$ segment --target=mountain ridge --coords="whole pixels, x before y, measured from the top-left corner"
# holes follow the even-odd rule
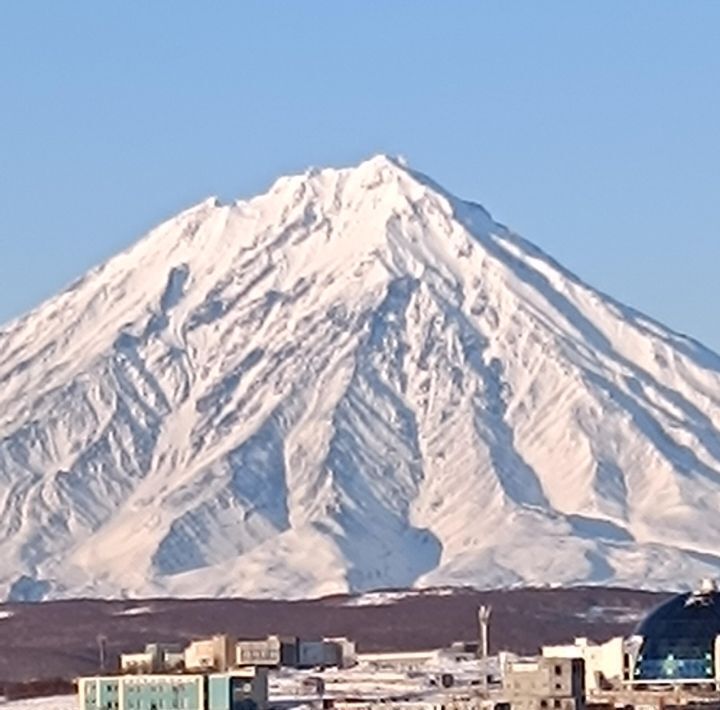
[[[315,170],[279,179],[264,195],[224,205],[210,197],[170,219],[39,307],[0,329],[0,551],[0,592],[12,598],[84,595],[231,594],[290,597],[403,586],[609,583],[662,588],[716,573],[720,563],[720,525],[713,514],[720,499],[720,356],[591,288],[535,246],[494,221],[482,206],[460,200],[397,160],[379,155],[355,168]]]

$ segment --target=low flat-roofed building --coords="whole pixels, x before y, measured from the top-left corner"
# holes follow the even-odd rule
[[[266,710],[268,697],[267,671],[263,669],[251,669],[247,668],[223,673],[196,674],[152,674],[87,677],[78,679],[79,710],[146,710],[153,708],[160,710]]]
[[[206,706],[206,676],[198,674],[173,674],[169,675],[149,674],[129,675],[79,678],[78,682],[79,710],[142,710],[153,707],[160,708],[176,708],[184,710],[204,710]]]

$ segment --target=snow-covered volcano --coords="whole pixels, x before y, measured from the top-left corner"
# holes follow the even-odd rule
[[[211,199],[183,212],[28,315],[0,329],[0,593],[15,598],[78,595],[241,595],[294,597],[381,587],[597,583],[673,588],[720,571],[720,357],[587,286],[535,247],[497,223],[480,206],[462,201],[392,159],[380,156],[351,169],[314,171],[280,179],[265,195],[226,206]]]

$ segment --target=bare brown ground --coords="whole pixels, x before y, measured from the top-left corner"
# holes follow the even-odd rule
[[[123,601],[80,600],[4,605],[0,626],[0,681],[21,681],[36,678],[71,677],[98,672],[97,636],[107,637],[108,669],[117,667],[117,653],[142,649],[146,641],[183,642],[222,631],[242,638],[262,637],[270,633],[315,638],[340,634],[357,640],[360,651],[433,648],[461,639],[472,640],[477,636],[476,610],[479,604],[492,604],[491,650],[506,649],[533,654],[541,644],[569,641],[577,635],[599,640],[631,632],[644,613],[669,595],[620,589],[576,588],[571,589],[527,589],[492,591],[458,590],[449,595],[423,593],[380,606],[353,606],[349,597],[330,597],[318,600],[290,601],[231,599],[163,599]],[[146,613],[126,614],[127,610],[148,607]]]

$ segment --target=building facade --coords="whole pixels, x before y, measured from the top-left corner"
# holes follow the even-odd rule
[[[560,658],[575,658],[583,660],[585,672],[585,687],[588,694],[620,687],[631,676],[634,654],[635,644],[632,639],[625,639],[621,637],[615,637],[602,644],[595,643],[584,637],[574,639],[574,644],[564,645],[542,646],[542,653],[543,657]]]
[[[254,666],[277,667],[290,664],[285,663],[287,654],[286,649],[288,642],[275,635],[271,635],[264,639],[238,641],[235,646],[235,666]]]
[[[325,638],[321,640],[306,640],[295,637],[281,637],[272,635],[264,639],[238,641],[235,646],[235,666],[248,666],[314,668],[335,667],[346,668],[356,664],[356,646],[354,642],[344,637]]]
[[[632,683],[642,686],[664,685],[702,685],[715,689],[720,688],[720,595],[713,580],[704,580],[695,591],[673,597],[652,611],[638,627],[639,648],[631,679]]]
[[[585,683],[584,664],[582,659],[577,659],[536,657],[532,659],[520,659],[509,661],[503,671],[503,690],[512,710],[585,710]]]
[[[224,671],[235,666],[235,639],[225,634],[220,634],[207,639],[193,641],[184,650],[184,668],[189,671],[203,671],[207,670]]]
[[[268,696],[267,673],[264,669],[252,670],[246,669],[227,673],[195,674],[158,674],[87,677],[78,679],[79,710],[266,710]]]
[[[174,644],[151,643],[146,645],[144,651],[139,653],[126,653],[120,655],[120,668],[125,673],[155,673],[180,669],[184,666],[184,653],[180,645]]]

